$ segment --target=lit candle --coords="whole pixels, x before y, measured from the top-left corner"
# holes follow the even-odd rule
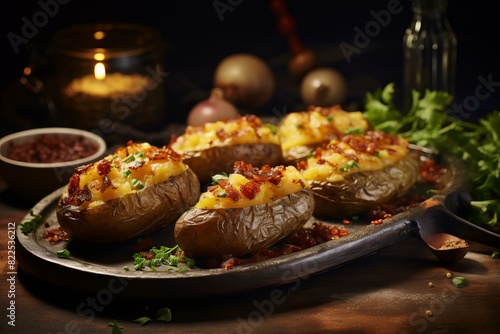
[[[79,94],[86,94],[91,96],[100,97],[116,98],[124,94],[130,94],[144,89],[147,84],[147,80],[144,76],[137,74],[130,74],[132,75],[117,73],[119,72],[107,74],[103,63],[98,62],[94,67],[94,74],[90,74],[73,80],[68,86],[65,91],[66,95],[71,96]]]

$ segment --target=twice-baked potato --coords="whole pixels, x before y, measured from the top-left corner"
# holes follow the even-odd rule
[[[314,194],[315,202],[314,216],[343,218],[366,211],[375,206],[405,195],[417,181],[419,176],[419,162],[410,153],[407,140],[399,136],[385,133],[381,131],[369,131],[363,134],[350,134],[332,140],[326,145],[318,149],[307,159],[299,162],[298,168]]]
[[[74,238],[96,243],[118,243],[151,232],[175,222],[183,212],[195,204],[201,192],[197,176],[183,161],[181,155],[166,146],[159,148],[146,143],[136,143],[129,141],[125,147],[120,147],[113,153],[94,163],[76,168],[58,202],[56,209],[56,216],[60,226]]]
[[[336,105],[328,108],[322,107],[310,107],[307,111],[294,112],[287,114],[280,122],[278,126],[278,137],[280,141],[284,163],[295,165],[301,160],[308,156],[312,151],[323,144],[344,134],[353,133],[363,133],[369,128],[369,124],[361,112],[357,111],[348,112],[341,109],[340,106]]]
[[[220,173],[231,173],[235,161],[244,161],[256,167],[261,167],[265,165],[275,166],[281,164],[282,160],[281,146],[276,133],[276,127],[262,122],[260,118],[252,114],[248,114],[234,119],[224,121],[210,122],[200,126],[188,126],[181,136],[173,137],[170,144],[173,149],[185,156],[184,160],[196,174],[202,184],[210,183],[213,175]]]
[[[214,176],[214,185],[210,187],[203,193],[195,206],[186,212],[178,219],[174,228],[174,236],[180,248],[192,257],[213,258],[220,258],[225,255],[242,256],[251,253],[259,248],[268,246],[282,239],[291,233],[303,227],[310,218],[314,209],[314,200],[312,194],[297,169],[293,166],[264,166],[260,169],[253,167],[249,164],[239,161],[234,164],[234,173]]]

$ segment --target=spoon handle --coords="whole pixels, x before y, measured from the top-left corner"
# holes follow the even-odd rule
[[[466,220],[449,210],[443,203],[437,205],[431,206],[425,209],[416,219],[419,229],[420,236],[424,238],[431,234],[438,233],[448,233],[468,241],[479,243],[483,245],[492,247],[496,249],[500,249],[500,235],[477,225]]]

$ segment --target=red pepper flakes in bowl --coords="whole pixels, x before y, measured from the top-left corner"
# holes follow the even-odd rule
[[[40,137],[29,140],[21,144],[15,144],[11,143],[10,153],[6,156],[13,160],[36,163],[50,163],[71,161],[87,157],[95,153],[98,148],[97,144],[82,136],[72,137],[66,137],[59,135],[41,135]]]
[[[7,186],[7,190],[21,199],[31,201],[38,201],[57,189],[67,185],[75,167],[83,166],[96,161],[104,156],[107,148],[106,143],[101,137],[91,132],[79,129],[56,127],[50,128],[40,128],[16,132],[0,138],[0,176]]]

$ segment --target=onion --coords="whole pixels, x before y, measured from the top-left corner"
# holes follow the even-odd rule
[[[214,87],[220,88],[223,92],[224,99],[238,106],[247,107],[252,109],[259,108],[269,101],[274,93],[275,85],[275,80],[272,72],[269,66],[260,58],[250,54],[241,53],[229,56],[223,59],[218,65],[215,71],[214,80]]]
[[[217,88],[212,89],[212,90],[209,98],[196,104],[189,112],[187,120],[187,125],[196,126],[202,125],[208,122],[213,122],[221,120],[225,120],[238,118],[240,115],[235,106],[231,103],[225,100],[222,96],[222,91]]]
[[[347,82],[341,73],[336,70],[329,68],[318,68],[306,74],[301,83],[301,96],[305,104],[325,107],[329,107],[336,104],[340,104],[344,103],[347,96]]]
[[[289,71],[293,76],[298,78],[302,77],[316,66],[317,58],[315,53],[310,50],[304,50],[299,53],[295,54],[292,58],[289,63]]]

